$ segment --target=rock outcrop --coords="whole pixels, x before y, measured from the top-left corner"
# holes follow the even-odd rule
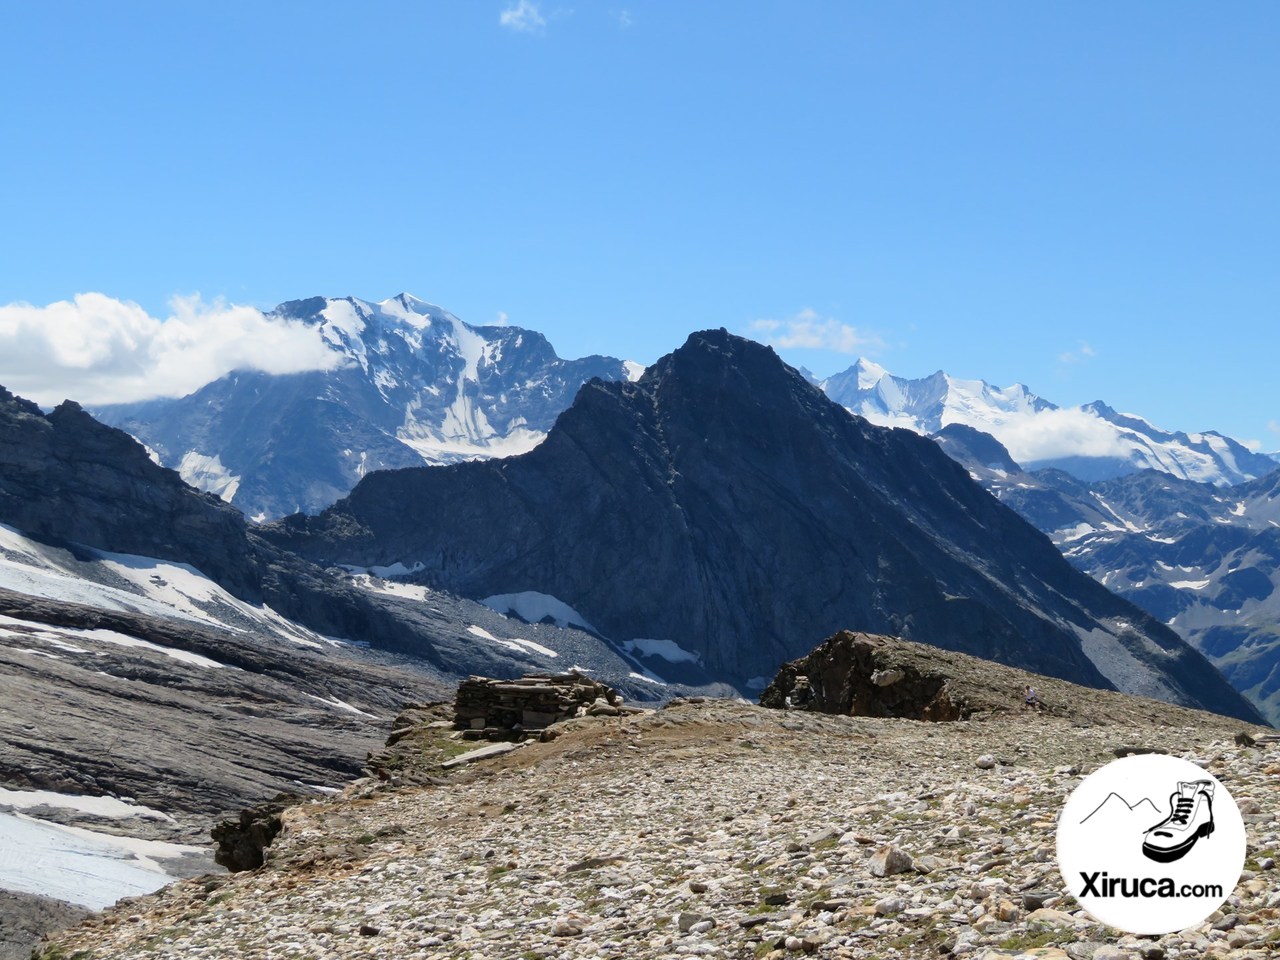
[[[762,707],[801,709],[853,716],[893,717],[933,721],[951,721],[967,718],[976,710],[961,682],[953,681],[946,666],[957,662],[962,655],[938,651],[942,656],[933,657],[931,648],[887,637],[843,631],[827,640],[807,656],[785,664],[760,697]],[[1020,688],[1010,688],[1003,706],[1018,703]]]
[[[233,872],[252,870],[263,865],[267,849],[283,828],[282,812],[303,799],[293,794],[281,794],[273,799],[242,810],[237,818],[220,821],[210,832],[215,845],[215,862]]]
[[[840,631],[802,657],[784,664],[760,697],[761,706],[849,716],[896,718],[930,721],[957,721],[977,718],[1014,717],[1024,721],[1033,715],[1050,715],[1086,723],[1103,722],[1135,726],[1159,718],[1163,707],[1157,701],[1094,689],[936,647],[889,636]],[[1031,709],[1025,703],[1026,687],[1035,689],[1037,704]]]

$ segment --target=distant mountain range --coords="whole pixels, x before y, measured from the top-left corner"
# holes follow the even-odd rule
[[[315,326],[344,363],[330,371],[280,375],[240,371],[222,378],[185,397],[94,408],[95,416],[136,436],[162,464],[177,470],[183,479],[236,505],[251,519],[263,520],[298,511],[316,512],[348,492],[361,477],[375,470],[521,453],[535,446],[586,379],[624,379],[638,375],[640,366],[604,356],[562,361],[542,334],[512,326],[471,326],[438,307],[406,294],[375,303],[353,298],[314,298],[283,303],[271,314]]]
[[[634,380],[643,369],[638,363],[599,356],[563,361],[540,333],[511,326],[472,326],[433,304],[402,294],[384,301],[317,297],[280,304],[272,314],[313,325],[343,361],[332,371],[277,375],[239,370],[186,397],[92,408],[95,416],[138,437],[159,463],[177,470],[186,481],[233,504],[259,523],[295,512],[316,513],[350,491],[362,476],[377,470],[519,454],[536,446],[587,379]],[[918,380],[898,378],[865,358],[844,372],[815,383],[836,402],[879,425],[905,427],[930,436],[953,422],[969,425],[999,437],[1025,469],[1055,466],[1083,480],[1107,479],[1150,468],[1183,478],[1223,485],[1252,479],[1274,469],[1276,461],[1217,433],[1170,432],[1099,402],[1076,408],[1059,408],[1018,384],[1005,389],[939,372]]]
[[[1280,471],[1230,487],[1217,487],[1150,470],[1089,484],[1057,469],[1023,471],[993,436],[953,423],[936,435],[939,444],[989,490],[1051,537],[1072,564],[1172,627],[1213,660],[1238,690],[1244,691],[1272,723],[1280,723]]]
[[[1060,408],[1031,392],[1021,384],[1001,389],[981,380],[961,380],[940,371],[921,379],[896,378],[882,367],[863,359],[847,370],[817,383],[836,402],[877,424],[907,428],[930,436],[955,423],[973,427],[997,437],[1024,470],[1055,467],[1085,481],[1112,479],[1149,468],[1180,478],[1226,486],[1255,478],[1277,469],[1273,456],[1255,453],[1231,438],[1213,431],[1194,433],[1162,430],[1136,414],[1119,413],[1100,401],[1073,408]]]
[[[1032,527],[985,492],[932,441],[907,432],[886,430],[849,415],[760,344],[708,330],[656,363],[636,382],[589,381],[540,446],[522,457],[370,474],[343,500],[314,518],[297,514],[260,529],[271,543],[322,565],[397,566],[424,584],[474,597],[535,591],[567,602],[605,636],[637,653],[695,660],[711,674],[748,688],[841,627],[896,634],[1071,680],[1250,716],[1253,712],[1177,634],[1077,571]]]

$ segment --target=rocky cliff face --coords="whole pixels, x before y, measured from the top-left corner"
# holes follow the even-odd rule
[[[712,673],[744,684],[809,649],[813,639],[846,627],[902,635],[1095,686],[1112,686],[1245,716],[1253,712],[1179,637],[1070,567],[1044,537],[986,493],[932,441],[912,433],[875,427],[830,401],[766,348],[719,331],[699,333],[633,383],[588,382],[539,448],[516,459],[371,474],[344,500],[316,518],[294,516],[264,529],[265,537],[318,563],[403,564],[428,583],[476,597],[534,589],[569,603],[607,637],[700,660]]]

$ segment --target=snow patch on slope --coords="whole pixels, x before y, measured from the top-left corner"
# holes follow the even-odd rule
[[[176,879],[165,872],[158,861],[205,853],[204,848],[98,833],[80,828],[47,823],[20,814],[0,813],[0,888],[52,897],[100,911],[123,897],[150,894]]]
[[[533,591],[490,596],[480,601],[485,606],[504,615],[514,615],[529,623],[536,623],[549,619],[561,628],[578,627],[593,633],[599,633],[584,617],[571,607],[553,596]]]
[[[27,595],[125,612],[187,620],[213,625],[242,634],[251,624],[289,643],[319,648],[333,643],[286,619],[265,605],[255,606],[235,598],[192,566],[152,558],[80,548],[92,560],[78,560],[67,551],[35,542],[12,528],[0,523],[0,587]]]
[[[671,663],[701,663],[701,654],[686,650],[674,641],[666,639],[637,638],[629,641],[624,641],[621,645],[627,652],[646,657],[656,657]]]

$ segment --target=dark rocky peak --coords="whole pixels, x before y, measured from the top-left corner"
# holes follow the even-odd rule
[[[720,330],[699,332],[634,383],[588,381],[542,445],[519,458],[371,473],[345,499],[313,519],[300,516],[263,528],[265,537],[316,562],[407,567],[428,584],[475,598],[533,590],[573,606],[604,637],[642,651],[658,649],[697,663],[712,676],[745,685],[842,626],[913,637],[1095,686],[1114,685],[1249,715],[1249,708],[1175,635],[1072,568],[1045,537],[989,495],[931,440],[912,432],[875,427],[827,398],[767,348]]]
[[[272,313],[283,318],[302,320],[313,323],[319,322],[319,315],[326,305],[326,298],[318,296],[304,299],[287,301],[278,305]]]
[[[74,542],[109,550],[193,564],[237,593],[254,596],[252,577],[247,576],[243,563],[245,524],[241,513],[217,499],[187,486],[176,473],[154,464],[141,444],[122,431],[101,424],[70,400],[44,416],[35,405],[6,393],[0,408],[0,520],[40,539]]]
[[[1022,473],[1022,469],[1012,458],[1007,449],[992,435],[965,424],[951,423],[932,436],[947,454],[971,470],[980,468],[1001,470],[1011,475]]]
[[[0,409],[12,416],[23,414],[42,418],[43,414],[38,405],[33,402],[12,393],[0,385]]]

